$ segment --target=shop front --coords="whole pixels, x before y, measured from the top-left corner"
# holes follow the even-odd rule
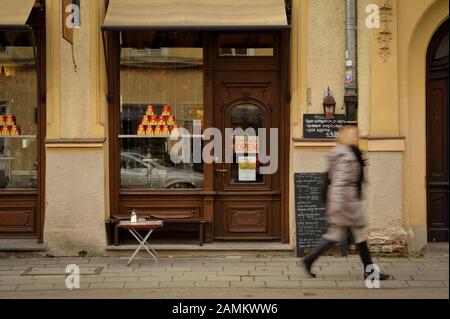
[[[190,221],[206,220],[205,241],[262,241],[289,242],[289,202],[288,198],[290,129],[289,98],[289,67],[290,33],[285,4],[282,0],[260,1],[244,4],[240,1],[228,1],[224,3],[196,1],[194,7],[185,1],[176,6],[170,1],[135,1],[133,6],[122,0],[110,0],[102,29],[104,38],[109,88],[109,109],[108,113],[110,218],[128,218],[134,210],[139,217],[165,219],[167,227],[158,236],[163,240],[175,239],[179,242],[187,238],[182,230],[189,230]],[[255,137],[239,136],[235,133],[250,129],[258,132]],[[277,165],[270,174],[261,173],[263,167]],[[262,161],[262,155],[270,155],[271,161]],[[266,136],[267,143],[260,147],[262,136]]]
[[[0,3],[0,239],[27,239],[37,242],[42,242],[43,236],[42,227],[43,223],[44,163],[43,139],[45,135],[45,13],[41,2],[32,0],[20,1],[5,0]]]

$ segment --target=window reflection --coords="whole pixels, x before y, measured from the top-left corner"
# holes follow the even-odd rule
[[[28,32],[10,31],[0,31],[0,189],[37,188],[37,76],[34,53]]]
[[[122,41],[120,78],[121,83],[120,128],[120,139],[121,187],[127,189],[170,189],[203,188],[203,164],[173,164],[169,151],[178,140],[169,139],[170,134],[185,129],[192,135],[194,124],[202,128],[203,114],[203,51],[201,35],[193,32],[124,32],[121,37]]]

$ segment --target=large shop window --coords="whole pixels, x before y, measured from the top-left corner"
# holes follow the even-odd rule
[[[37,163],[38,157],[37,128],[37,73],[35,59],[35,54],[29,31],[0,31],[0,189],[22,189],[37,188]]]
[[[120,161],[121,177],[120,184],[122,189],[201,189],[204,183],[203,165],[191,163],[174,164],[170,156],[171,147],[180,140],[169,137],[186,129],[191,136],[195,133],[194,126],[202,128],[203,114],[203,42],[201,33],[193,32],[145,32],[121,32],[120,78]]]

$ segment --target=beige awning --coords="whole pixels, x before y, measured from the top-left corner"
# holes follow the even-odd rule
[[[288,27],[284,0],[179,0],[110,0],[104,24],[102,30],[143,29],[163,30],[182,29],[200,29],[204,30],[225,29],[279,29]]]
[[[35,0],[0,0],[0,27],[16,27],[25,26],[35,2]]]

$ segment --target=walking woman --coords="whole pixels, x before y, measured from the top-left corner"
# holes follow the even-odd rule
[[[364,180],[364,169],[365,163],[361,152],[358,147],[359,141],[359,136],[357,128],[353,126],[344,126],[338,133],[338,144],[327,156],[329,167],[328,175],[329,185],[326,192],[327,196],[326,200],[327,204],[327,217],[329,225],[329,229],[323,237],[324,241],[313,253],[304,258],[303,262],[308,274],[312,277],[316,276],[311,271],[313,264],[323,253],[334,246],[336,242],[342,241],[346,239],[348,229],[350,229],[358,249],[364,268],[364,279],[371,273],[366,266],[373,265],[367,242],[368,238],[365,228],[367,225],[366,217],[363,212],[361,203],[362,193],[362,187]],[[379,273],[379,279],[384,280],[388,279],[389,275]]]

